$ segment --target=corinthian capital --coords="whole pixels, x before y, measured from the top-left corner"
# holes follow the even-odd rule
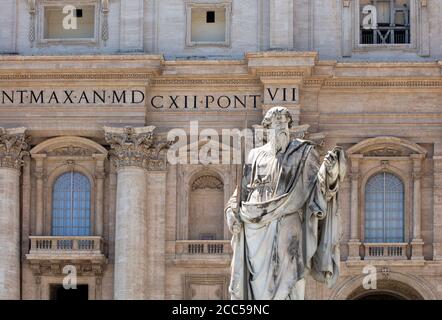
[[[104,127],[106,142],[110,144],[111,148],[110,153],[111,159],[117,168],[128,166],[136,166],[151,170],[165,170],[165,157],[162,157],[161,151],[165,145],[160,142],[158,142],[153,132],[155,128],[154,126],[148,126],[146,127],[128,127],[122,128]]]
[[[23,163],[23,157],[28,154],[29,144],[30,137],[26,136],[26,128],[16,128],[10,129],[0,128],[0,167],[5,167],[17,169],[19,170]]]

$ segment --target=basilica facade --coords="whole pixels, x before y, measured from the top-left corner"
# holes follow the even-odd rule
[[[442,2],[432,0],[144,0],[2,0],[0,6],[3,15],[0,25],[0,299],[228,299],[232,251],[223,208],[235,189],[242,161],[234,162],[234,139],[222,139],[224,130],[259,129],[264,114],[273,106],[287,106],[294,120],[293,137],[314,141],[321,157],[336,144],[344,148],[348,158],[348,173],[340,188],[339,205],[342,218],[341,273],[337,284],[330,289],[308,277],[306,299],[442,299],[442,22]],[[185,156],[174,162],[169,155],[175,146],[178,131]],[[64,290],[65,278],[76,280],[77,290]],[[207,145],[218,139],[220,143],[207,156]]]

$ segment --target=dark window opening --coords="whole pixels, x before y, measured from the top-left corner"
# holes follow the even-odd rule
[[[77,284],[76,289],[66,289],[61,285],[57,284],[53,284],[51,285],[50,286],[50,300],[69,301],[89,300],[88,299],[88,285],[78,285]]]
[[[410,11],[409,0],[381,0],[375,1],[365,0],[361,0],[360,5],[360,10],[361,14],[360,41],[361,44],[409,44],[411,39],[410,18]],[[368,17],[368,15],[372,15],[372,19],[370,20],[372,24],[371,28],[365,29],[362,23],[365,17]],[[371,11],[375,11],[365,7],[369,5],[376,7],[375,13]],[[374,25],[372,23],[376,21]]]
[[[83,10],[81,9],[76,9],[75,12],[75,17],[80,18],[84,17],[83,16]]]
[[[206,23],[215,23],[215,11],[207,11],[206,14]]]

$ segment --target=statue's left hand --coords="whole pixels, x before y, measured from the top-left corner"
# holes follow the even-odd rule
[[[339,173],[339,168],[338,157],[335,147],[334,149],[330,151],[329,150],[324,159],[324,164],[326,168],[327,175],[329,176],[331,182],[333,183],[338,179]]]

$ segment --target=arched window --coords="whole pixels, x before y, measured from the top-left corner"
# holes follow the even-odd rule
[[[189,219],[189,240],[219,240],[223,239],[224,221],[224,199],[223,182],[217,177],[213,175],[203,175],[194,180],[191,185],[190,196]]]
[[[368,180],[365,189],[365,241],[369,243],[374,242],[374,243],[381,242],[389,243],[394,242],[404,242],[404,186],[401,180],[396,176],[387,172],[383,172],[375,175]]]
[[[52,209],[52,235],[57,236],[86,236],[90,235],[91,217],[91,186],[88,178],[79,172],[72,171],[63,174],[57,178],[53,186]]]

